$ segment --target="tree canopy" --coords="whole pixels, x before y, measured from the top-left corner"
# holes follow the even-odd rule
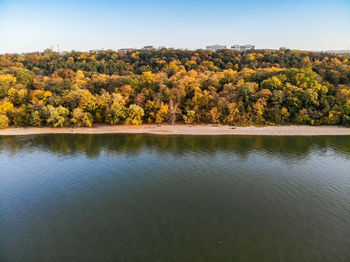
[[[229,50],[215,52],[204,50],[187,51],[171,49],[143,51],[137,50],[126,53],[119,53],[111,50],[101,51],[58,53],[48,49],[41,53],[5,54],[0,56],[0,128],[5,128],[9,125],[22,126],[46,126],[61,127],[70,125],[91,127],[95,123],[121,124],[164,123],[174,123],[179,120],[187,124],[202,123],[237,125],[307,124],[312,125],[350,125],[350,55],[339,55],[315,52],[293,51],[286,49],[274,50],[253,50],[245,53]]]

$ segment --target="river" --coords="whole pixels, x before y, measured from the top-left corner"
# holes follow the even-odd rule
[[[0,137],[0,262],[34,261],[120,261],[131,262],[182,261],[259,262],[263,261],[304,262],[350,262],[350,136],[308,137],[208,136],[104,135],[37,135],[33,136]]]

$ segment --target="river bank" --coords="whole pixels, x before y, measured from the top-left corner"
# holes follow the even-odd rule
[[[168,135],[250,135],[273,136],[316,136],[339,135],[350,135],[350,128],[338,126],[299,126],[295,125],[287,126],[275,126],[257,127],[253,126],[241,127],[236,127],[224,125],[183,125],[180,124],[176,125],[118,125],[114,126],[106,125],[96,125],[90,128],[77,128],[71,127],[61,128],[39,127],[28,127],[22,128],[14,127],[10,127],[6,129],[0,130],[0,136],[25,135],[48,134],[145,134]]]

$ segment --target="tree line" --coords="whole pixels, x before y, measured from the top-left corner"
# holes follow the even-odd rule
[[[293,51],[288,49],[272,50],[253,50],[245,53],[229,50],[214,52],[206,50],[189,51],[170,49],[144,51],[138,50],[124,54],[113,51],[68,52],[60,53],[49,50],[42,52],[19,54],[5,54],[0,56],[0,128],[5,128],[10,125],[21,126],[43,126],[62,127],[71,125],[89,127],[96,123],[120,124],[165,123],[173,124],[179,120],[187,124],[206,123],[236,125],[306,124],[311,125],[350,125],[350,55],[339,55],[316,52]]]

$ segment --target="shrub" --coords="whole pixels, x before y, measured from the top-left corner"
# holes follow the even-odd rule
[[[0,115],[0,129],[2,129],[7,128],[9,124],[9,120],[7,116],[5,115]]]

